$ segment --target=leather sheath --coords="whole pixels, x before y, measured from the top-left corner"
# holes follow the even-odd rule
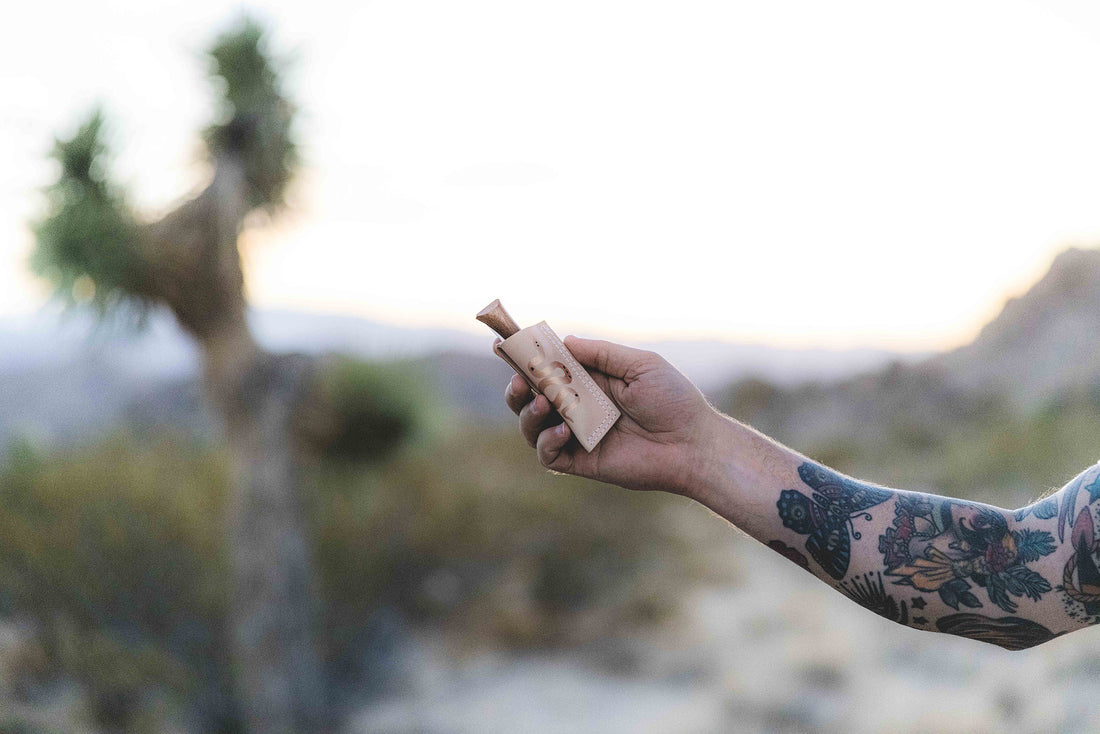
[[[591,451],[620,417],[620,411],[598,386],[568,350],[554,331],[544,321],[519,331],[496,345],[495,350],[537,392],[545,395],[570,428],[580,444],[587,451]]]

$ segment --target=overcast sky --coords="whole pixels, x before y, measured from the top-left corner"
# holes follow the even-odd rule
[[[61,2],[42,0],[8,9],[0,36],[0,315],[31,312],[43,304],[46,291],[27,274],[28,222],[43,205],[36,191],[56,173],[44,160],[54,134],[67,134],[90,105],[102,101],[111,120],[116,172],[146,216],[155,216],[201,186],[206,175],[196,135],[213,109],[199,52],[245,9],[272,25],[276,49],[298,58],[289,86],[303,113],[299,130],[306,161],[286,216],[249,234],[246,245],[250,294],[257,305],[351,313],[394,322],[483,330],[472,315],[498,296],[522,325],[545,319],[562,333],[599,331],[623,337],[700,336],[780,344],[930,349],[964,342],[1068,245],[1100,245],[1100,12],[1088,1],[836,2],[443,1],[283,2],[244,6],[206,0]]]

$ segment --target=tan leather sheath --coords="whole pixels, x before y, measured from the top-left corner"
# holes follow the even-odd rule
[[[519,331],[496,345],[495,351],[521,375],[536,392],[544,394],[569,426],[583,448],[590,452],[620,417],[620,411],[596,384],[568,350],[554,331],[544,321]]]

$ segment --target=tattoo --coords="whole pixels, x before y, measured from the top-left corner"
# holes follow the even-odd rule
[[[785,527],[808,537],[805,546],[812,558],[834,579],[843,579],[847,572],[851,553],[851,539],[860,539],[861,535],[854,529],[854,518],[872,519],[866,509],[884,502],[892,496],[891,491],[856,482],[815,464],[805,462],[797,468],[801,480],[813,490],[812,498],[795,489],[783,490],[777,503],[778,511]]]
[[[1056,495],[1036,502],[1031,505],[1015,511],[1014,515],[1015,521],[1022,521],[1030,514],[1039,519],[1050,519],[1058,514],[1059,499]]]
[[[848,598],[875,613],[889,620],[905,625],[909,623],[909,610],[905,601],[898,602],[893,597],[886,593],[881,573],[876,572],[874,576],[867,574],[841,582],[838,587]]]
[[[1067,615],[1073,619],[1093,624],[1100,622],[1100,539],[1097,534],[1093,503],[1100,498],[1100,465],[1089,468],[1080,474],[1066,487],[1059,515],[1058,533],[1063,538],[1069,519],[1074,518],[1070,527],[1070,543],[1074,551],[1064,566],[1062,582],[1058,589],[1063,595],[1063,601]],[[1072,514],[1076,508],[1078,496],[1082,489],[1088,492],[1088,499],[1076,515]]]
[[[1077,496],[1081,489],[1085,489],[1089,494],[1089,501],[1085,504],[1091,504],[1100,499],[1100,464],[1091,467],[1080,473],[1064,489],[1059,515],[1058,526],[1059,541],[1064,541],[1064,533],[1071,520],[1071,515],[1076,506]]]
[[[900,495],[897,499],[893,524],[879,539],[879,551],[883,554],[888,576],[895,577],[897,584],[907,585],[924,592],[937,592],[946,605],[958,610],[960,605],[971,608],[981,607],[982,603],[972,591],[971,582],[985,589],[990,601],[1008,613],[1014,612],[1018,606],[1011,597],[1026,597],[1038,601],[1042,594],[1051,590],[1050,582],[1025,565],[1055,551],[1053,536],[1048,532],[1025,529],[1017,531],[1010,530],[1004,515],[991,509],[969,503],[932,497]]]
[[[1100,570],[1097,557],[1100,550],[1090,507],[1086,506],[1078,514],[1071,532],[1071,542],[1074,552],[1065,565],[1060,590],[1065,594],[1067,601],[1067,612],[1071,617],[1079,619],[1086,618],[1093,623],[1100,621]]]
[[[1063,633],[1054,633],[1045,627],[1035,622],[1017,617],[1008,617],[994,618],[972,613],[958,613],[943,617],[936,621],[938,631],[995,644],[1010,650],[1022,650],[1051,640]]]
[[[805,569],[809,570],[809,563],[805,556],[796,549],[779,540],[772,540],[767,543],[768,547]]]

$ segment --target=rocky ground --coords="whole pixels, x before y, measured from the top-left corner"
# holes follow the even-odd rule
[[[1011,652],[973,641],[904,628],[873,615],[752,541],[736,536],[727,550],[738,555],[742,569],[740,584],[701,585],[684,604],[685,613],[676,625],[655,634],[607,641],[566,652],[516,655],[489,651],[458,655],[446,641],[429,635],[410,638],[403,643],[390,692],[357,713],[347,731],[402,734],[625,732],[999,732],[1092,732],[1100,730],[1100,713],[1093,703],[1100,695],[1100,630],[1086,630],[1023,652]]]
[[[504,734],[776,732],[1100,732],[1100,629],[1085,630],[1016,654],[973,641],[904,628],[870,613],[760,545],[729,530],[727,541],[710,551],[724,581],[700,582],[684,601],[677,621],[655,630],[633,630],[577,648],[538,653],[485,649],[432,630],[414,632],[395,615],[378,622],[375,686],[360,693],[371,698],[348,718],[344,734]],[[88,697],[76,684],[52,688],[29,700],[19,694],[18,671],[33,667],[35,648],[29,631],[7,623],[0,627],[0,731],[94,731]],[[150,731],[184,730],[168,709],[150,712]]]

